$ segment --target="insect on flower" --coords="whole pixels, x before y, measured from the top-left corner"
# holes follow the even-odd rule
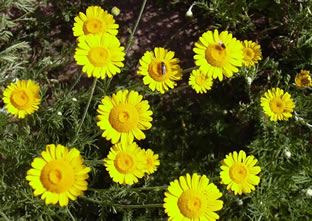
[[[162,75],[166,74],[166,66],[164,62],[161,62],[161,73]]]
[[[219,45],[224,49],[226,48],[226,47],[222,41],[220,40],[218,40]]]

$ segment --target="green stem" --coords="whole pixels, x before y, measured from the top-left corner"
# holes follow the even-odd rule
[[[95,200],[85,196],[79,196],[79,198],[83,199],[90,202],[102,205],[104,204],[105,205],[107,204],[103,202],[98,200]]]
[[[10,220],[0,209],[0,214],[5,221],[10,221]]]
[[[170,91],[171,93],[175,93],[181,91],[182,90],[190,87],[190,85],[186,84],[188,85],[185,85],[178,87],[175,88]]]
[[[87,164],[94,165],[100,164],[104,164],[104,161],[102,160],[85,160],[83,161]]]
[[[81,72],[76,79],[75,82],[74,82],[69,90],[70,93],[74,88],[76,85],[80,80],[83,75],[83,72]]]
[[[128,42],[125,50],[125,54],[127,55],[128,51],[130,48],[131,44],[133,40],[133,38],[137,28],[142,16],[147,0],[143,0],[141,8],[139,14],[138,18],[132,31],[130,35],[130,38]]]
[[[12,22],[16,22],[21,20],[28,16],[30,14],[36,11],[39,7],[40,6],[36,6],[33,10],[29,11],[21,16],[13,20],[12,21]]]
[[[86,107],[85,108],[82,118],[77,130],[76,131],[74,138],[74,139],[71,144],[73,145],[76,141],[78,137],[78,135],[84,121],[89,107],[93,96],[97,81],[97,78],[94,78],[94,80],[92,84],[91,89],[90,96]]]
[[[150,191],[148,190],[160,191],[168,188],[168,186],[156,186],[154,187],[146,187],[130,188],[122,188],[124,187],[113,189],[98,189],[88,188],[88,190],[96,192],[104,192],[121,191]]]
[[[75,221],[75,219],[71,213],[68,207],[67,208],[67,212],[73,221]]]
[[[84,196],[81,196],[79,197],[90,202],[106,206],[118,207],[119,208],[131,209],[146,208],[150,208],[161,207],[164,205],[162,204],[149,204],[133,205],[127,205],[111,203],[104,202],[97,200],[92,199]]]
[[[191,72],[193,70],[198,69],[198,66],[194,66],[196,67],[187,68],[189,69],[184,69],[182,72],[182,74],[185,74]]]
[[[135,209],[144,208],[148,208],[163,207],[163,204],[150,204],[134,205],[125,205],[117,204],[113,204],[110,206],[116,207],[128,209]]]

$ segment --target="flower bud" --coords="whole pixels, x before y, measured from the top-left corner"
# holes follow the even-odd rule
[[[306,195],[309,197],[312,197],[312,189],[310,188],[309,187],[306,191]]]
[[[118,7],[114,6],[111,10],[111,14],[115,15],[113,16],[118,16],[120,13],[120,9]]]
[[[291,152],[289,150],[285,150],[284,153],[287,158],[290,158],[291,156]]]
[[[185,16],[191,18],[193,17],[193,14],[191,8],[192,10],[191,6],[186,13]]]

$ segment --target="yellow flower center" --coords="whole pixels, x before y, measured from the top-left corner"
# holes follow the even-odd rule
[[[10,100],[13,106],[20,110],[24,110],[28,108],[31,99],[31,95],[30,97],[28,92],[24,90],[20,90],[16,89],[18,90],[14,90],[11,95]]]
[[[117,170],[121,173],[125,174],[130,173],[134,170],[134,162],[132,156],[126,153],[122,153],[122,152],[118,154],[117,155],[114,161],[114,165]]]
[[[97,67],[101,67],[106,65],[109,59],[109,51],[107,49],[99,47],[95,47],[97,48],[91,48],[88,54],[88,58],[90,62],[91,63],[95,66]]]
[[[206,81],[206,76],[205,76],[201,74],[197,76],[196,76],[195,80],[196,84],[200,86],[204,85],[204,84]]]
[[[171,76],[171,72],[172,72],[170,63],[169,63],[165,60],[157,59],[156,57],[151,63],[148,68],[148,70],[150,77],[154,79],[156,81],[162,82],[166,80]]]
[[[90,18],[84,22],[83,26],[83,30],[85,34],[96,34],[100,32],[101,32],[102,29],[104,25],[101,21],[95,18]]]
[[[239,184],[243,182],[247,176],[248,171],[244,164],[238,163],[236,163],[232,165],[229,171],[229,174],[231,178],[234,182]]]
[[[203,212],[204,212],[207,205],[203,199],[205,196],[199,192],[194,190],[188,189],[190,190],[185,190],[181,195],[178,200],[178,207],[181,213],[186,217],[190,219],[194,219],[202,216]]]
[[[110,123],[114,129],[121,133],[126,132],[128,132],[137,127],[137,125],[139,121],[139,115],[137,110],[134,105],[128,104],[119,104],[112,109],[109,115],[109,119]]]
[[[254,57],[255,55],[254,50],[253,50],[250,48],[244,48],[243,50],[244,60],[251,61]]]
[[[284,112],[285,108],[285,106],[286,106],[284,101],[279,97],[276,97],[271,100],[269,106],[270,104],[271,111],[277,114],[280,114]]]
[[[218,44],[214,44],[216,45],[209,45],[205,52],[205,55],[207,62],[213,66],[220,67],[222,67],[225,62],[227,56],[226,49],[227,48],[224,48]]]
[[[62,193],[67,191],[71,188],[74,183],[75,179],[75,176],[73,168],[67,161],[61,160],[54,160],[47,163],[42,170],[41,173],[40,179],[42,184],[48,191],[56,193]]]

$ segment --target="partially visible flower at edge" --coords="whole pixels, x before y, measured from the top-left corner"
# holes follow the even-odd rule
[[[310,74],[310,72],[306,70],[301,70],[301,72],[296,75],[295,80],[296,85],[300,88],[304,88],[308,87],[312,85]]]
[[[254,64],[259,63],[257,62],[263,58],[261,58],[262,54],[261,49],[259,44],[256,43],[251,41],[244,40],[243,42],[242,40],[243,50],[244,59],[243,57],[243,63],[246,67],[250,67],[256,65]]]

